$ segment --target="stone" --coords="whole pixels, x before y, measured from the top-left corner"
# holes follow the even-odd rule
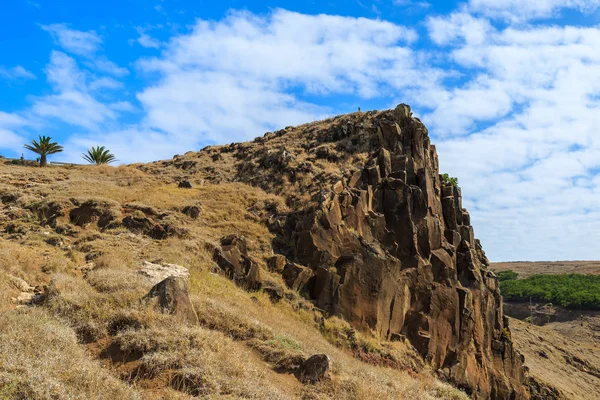
[[[190,205],[182,208],[181,212],[185,215],[186,215],[193,219],[197,219],[200,215],[201,213],[201,209],[199,205]]]
[[[300,292],[311,289],[308,286],[308,285],[313,277],[313,273],[311,269],[304,266],[298,265],[294,263],[288,263],[283,269],[282,276],[287,286],[291,289]]]
[[[219,247],[215,248],[213,255],[213,259],[229,278],[233,280],[237,283],[250,289],[260,289],[261,285],[260,270],[257,262],[248,255],[246,239],[237,235],[230,235],[221,238]]]
[[[324,379],[329,371],[331,362],[329,356],[325,354],[317,354],[310,357],[302,363],[298,369],[297,374],[298,379],[303,383],[314,384]]]
[[[153,286],[169,277],[176,277],[181,278],[188,279],[190,274],[188,269],[184,267],[174,264],[157,264],[144,261],[143,263],[143,267],[136,272],[141,275],[147,279]]]
[[[179,320],[190,324],[199,325],[199,320],[197,314],[189,298],[187,280],[181,277],[171,276],[156,284],[142,300],[146,304],[151,304],[161,312],[172,315]]]
[[[12,275],[8,275],[8,279],[11,285],[22,292],[34,292],[35,288],[29,285],[26,281],[22,279]]]
[[[276,284],[271,282],[267,282],[262,284],[262,291],[269,296],[270,300],[275,303],[283,299],[284,295],[284,288],[279,285]]]
[[[106,227],[120,216],[119,205],[117,202],[105,200],[90,199],[82,203],[77,207],[73,209],[69,212],[69,218],[71,223],[77,226],[84,227],[94,222],[97,222],[98,227],[102,228]]]
[[[193,188],[193,187],[192,183],[188,180],[182,180],[178,185],[179,188],[189,189]]]
[[[153,226],[153,222],[147,217],[143,217],[127,216],[122,220],[122,224],[130,231],[135,233],[146,234],[151,230]]]
[[[271,257],[267,260],[267,265],[270,271],[278,273],[282,273],[286,264],[288,262],[286,257],[282,255],[278,254]]]

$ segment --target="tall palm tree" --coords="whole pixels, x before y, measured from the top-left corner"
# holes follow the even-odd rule
[[[93,145],[87,152],[82,154],[82,157],[91,164],[101,165],[102,164],[109,164],[117,160],[116,159],[115,156],[107,149],[103,146],[93,147]]]
[[[47,155],[58,153],[63,151],[63,147],[59,145],[55,142],[51,142],[51,137],[47,136],[43,136],[39,135],[39,141],[32,140],[31,145],[27,144],[23,146],[28,150],[40,155],[40,166],[44,168],[47,164]]]

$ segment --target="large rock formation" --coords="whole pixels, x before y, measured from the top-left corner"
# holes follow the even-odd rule
[[[516,399],[527,398],[522,357],[513,347],[507,322],[504,317],[497,279],[488,268],[489,263],[473,231],[468,212],[462,208],[460,188],[442,183],[435,146],[431,145],[424,125],[411,115],[409,106],[400,105],[395,110],[379,113],[369,122],[330,129],[330,137],[321,138],[323,142],[350,139],[354,147],[370,155],[362,168],[346,174],[328,189],[321,192],[316,206],[288,215],[272,224],[288,257],[310,269],[309,277],[305,268],[292,263],[285,267],[284,274],[293,289],[307,293],[319,307],[331,314],[342,316],[356,327],[375,331],[382,339],[393,340],[407,338],[439,372],[479,399]]]

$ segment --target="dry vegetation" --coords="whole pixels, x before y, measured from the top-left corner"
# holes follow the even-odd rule
[[[272,236],[265,225],[266,210],[286,210],[284,199],[239,182],[197,184],[202,178],[197,176],[194,189],[178,189],[176,182],[185,174],[177,169],[163,175],[133,167],[54,167],[45,169],[1,165],[0,174],[0,399],[183,398],[198,396],[210,398],[305,399],[467,399],[465,394],[436,379],[406,342],[381,343],[366,332],[355,332],[343,321],[333,318],[324,319],[310,304],[289,290],[285,300],[274,304],[264,292],[247,292],[220,274],[212,259],[213,249],[221,236],[233,233],[245,236],[250,252],[270,281],[281,282],[281,276],[270,276],[264,262],[272,253]],[[202,326],[179,325],[173,318],[145,307],[139,300],[152,286],[135,272],[144,261],[180,264],[190,270],[190,294]],[[331,378],[315,385],[302,385],[293,374],[301,359],[315,353],[327,353],[333,361]],[[174,226],[179,234],[161,240],[101,221],[105,214],[149,220]],[[22,291],[8,277],[20,277],[32,286],[47,286],[47,301],[39,306],[18,307],[12,299]],[[99,213],[88,221],[86,215],[71,217],[70,212],[91,199]],[[202,208],[197,219],[184,214],[182,208],[193,205]],[[230,159],[225,159],[222,172],[234,171]]]
[[[492,263],[491,269],[498,272],[503,271],[512,270],[519,273],[519,279],[525,278],[532,275],[541,274],[573,274],[596,275],[600,275],[600,261],[555,261],[551,262],[502,262]]]
[[[597,345],[576,341],[565,335],[559,333],[551,326],[535,326],[515,319],[511,319],[512,336],[519,348],[525,356],[525,365],[530,368],[531,375],[538,380],[556,387],[566,398],[576,400],[587,400],[600,398],[598,390],[600,386],[600,352]]]

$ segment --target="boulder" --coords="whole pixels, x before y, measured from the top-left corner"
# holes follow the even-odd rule
[[[187,279],[189,278],[189,271],[187,268],[174,264],[157,264],[144,261],[143,263],[143,267],[136,272],[141,275],[147,279],[151,284],[155,285],[169,277],[175,277]]]
[[[161,312],[175,316],[178,320],[192,324],[199,325],[199,320],[196,312],[189,298],[187,280],[181,277],[177,277],[171,276],[156,284],[142,300],[146,304],[150,304],[156,308]]]
[[[182,208],[181,211],[183,214],[188,216],[193,219],[197,219],[200,215],[201,211],[201,209],[199,205],[189,205]]]
[[[282,273],[287,263],[287,258],[282,255],[278,254],[271,257],[267,260],[267,265],[270,271],[278,273]]]
[[[314,384],[324,379],[329,371],[331,362],[329,356],[325,354],[317,354],[310,357],[302,363],[298,369],[297,374],[298,379],[303,383]]]
[[[282,272],[282,276],[287,286],[291,289],[299,292],[303,292],[306,290],[310,290],[309,285],[313,277],[313,271],[309,268],[293,263],[287,263]]]
[[[189,189],[193,188],[193,187],[192,183],[188,180],[184,180],[180,182],[179,181],[178,187],[180,188]]]
[[[260,270],[257,262],[248,255],[247,246],[245,238],[237,235],[230,235],[221,238],[219,247],[215,248],[213,255],[213,259],[229,278],[235,281],[236,283],[251,289],[259,289],[261,285]]]

